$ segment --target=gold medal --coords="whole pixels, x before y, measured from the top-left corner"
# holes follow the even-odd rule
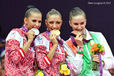
[[[52,29],[51,34],[56,34],[54,35],[58,36],[60,35],[60,31],[58,30],[53,30]]]

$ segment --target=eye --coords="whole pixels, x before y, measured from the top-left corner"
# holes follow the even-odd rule
[[[41,23],[43,21],[38,21],[38,23]]]
[[[78,25],[78,23],[74,23],[74,25]]]
[[[52,24],[55,22],[51,21],[48,23]]]
[[[81,25],[85,24],[83,23],[85,22],[81,22]]]
[[[55,23],[59,24],[62,22],[58,21]]]
[[[36,22],[38,20],[32,20],[32,22]]]

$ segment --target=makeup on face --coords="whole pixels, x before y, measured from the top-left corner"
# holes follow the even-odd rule
[[[50,31],[53,30],[60,30],[62,23],[61,17],[58,15],[51,15],[51,17],[50,15],[46,21],[46,24],[48,28]]]
[[[82,15],[77,16],[72,17],[71,21],[70,19],[70,25],[74,31],[78,31],[83,32],[85,28],[86,24],[86,20],[84,16]]]
[[[74,23],[74,25],[79,26],[80,24],[80,26],[84,24],[84,21],[79,23]]]
[[[31,30],[29,29],[35,28],[39,29],[41,25],[42,19],[42,15],[40,13],[32,12],[31,13],[29,17],[28,17],[26,21],[28,29]]]

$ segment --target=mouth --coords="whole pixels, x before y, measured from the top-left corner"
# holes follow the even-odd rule
[[[82,33],[82,29],[81,31],[77,30],[74,30],[72,33],[76,35],[82,35],[83,31]]]
[[[56,28],[52,28],[49,30],[59,30]]]
[[[76,31],[82,31],[82,29],[76,29]]]

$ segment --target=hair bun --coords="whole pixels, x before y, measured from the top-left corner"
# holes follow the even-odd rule
[[[29,5],[26,7],[26,11],[27,10],[31,8],[37,8],[33,5]]]
[[[55,9],[51,9],[51,11],[58,11]]]

